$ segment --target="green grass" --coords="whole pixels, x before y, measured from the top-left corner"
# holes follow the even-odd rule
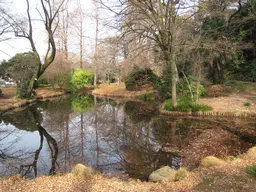
[[[256,83],[243,81],[239,81],[231,80],[233,81],[228,81],[224,83],[224,86],[231,90],[233,92],[255,92],[256,90]]]
[[[152,93],[145,93],[140,95],[139,94],[138,98],[143,101],[146,102],[154,101],[155,97],[156,96]]]
[[[246,168],[246,173],[256,178],[256,164],[248,166]]]
[[[251,103],[249,102],[245,102],[243,105],[246,107],[250,107],[251,105]]]
[[[181,98],[178,100],[178,104],[177,107],[173,107],[172,104],[172,100],[170,99],[165,101],[163,105],[163,109],[165,110],[172,111],[191,112],[208,111],[212,110],[212,107],[204,104],[197,104],[193,102],[186,98]]]

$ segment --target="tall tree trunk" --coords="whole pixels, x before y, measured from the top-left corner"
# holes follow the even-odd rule
[[[95,39],[95,43],[94,58],[94,86],[98,85],[97,84],[97,60],[98,39],[99,18],[98,8],[96,4],[95,7],[96,5],[96,18],[95,16],[96,24],[96,28]]]
[[[83,25],[81,21],[80,26],[80,68],[83,69]]]
[[[69,21],[69,14],[67,10],[66,11],[66,20],[65,25],[63,22],[64,32],[64,49],[65,59],[68,59],[68,35]]]
[[[177,106],[177,89],[178,75],[178,71],[176,63],[176,58],[174,50],[175,49],[174,46],[171,52],[166,52],[165,54],[167,55],[165,55],[167,62],[167,67],[171,67],[171,71],[172,85],[171,84],[172,92],[172,106],[175,107]]]

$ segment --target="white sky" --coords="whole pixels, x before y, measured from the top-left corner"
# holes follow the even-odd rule
[[[0,61],[4,59],[8,60],[10,58],[16,54],[16,53],[20,53],[30,51],[31,49],[29,41],[23,38],[16,38],[13,33],[7,35],[12,38],[11,40],[0,42]],[[93,18],[86,16],[85,19],[85,23],[84,27],[85,31],[84,45],[86,57],[87,59],[93,52],[95,33],[95,22]],[[37,49],[41,56],[45,55],[46,46],[47,48],[46,39],[46,35],[42,21],[35,21],[33,25],[34,27],[34,35],[33,35],[36,45]],[[9,2],[8,8],[11,14],[19,15],[19,17],[27,17],[26,12],[26,0],[4,0]],[[40,0],[30,0],[31,8],[31,13],[32,19],[40,19],[38,12],[37,13],[36,8],[41,9]],[[69,41],[69,52],[79,53],[78,45],[79,38],[71,34]],[[82,0],[80,1],[88,15],[94,13],[94,7],[91,0]],[[105,29],[100,25],[99,28],[99,37],[105,37],[110,35],[114,35],[113,31]],[[70,9],[75,6],[75,2],[78,0],[70,0]],[[100,14],[100,16],[104,14]]]

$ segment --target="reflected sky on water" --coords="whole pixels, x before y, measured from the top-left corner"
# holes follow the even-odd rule
[[[125,173],[130,177],[146,179],[152,171],[162,166],[167,165],[177,169],[181,166],[192,168],[198,166],[201,155],[237,155],[248,149],[252,144],[228,127],[241,126],[256,128],[255,122],[238,123],[234,121],[227,122],[186,118],[173,118],[161,116],[155,106],[136,101],[120,101],[108,99],[100,99],[86,94],[84,95],[73,95],[48,101],[40,101],[23,109],[19,109],[3,114],[0,118],[0,176],[6,176],[18,173],[31,177],[46,174],[53,174],[61,172],[70,172],[75,164],[82,163],[95,169],[107,175],[117,175]],[[208,136],[211,147],[220,143],[224,150],[219,151],[215,149],[209,150],[205,140]],[[212,132],[220,135],[218,139],[209,138]],[[195,145],[201,148],[193,151]],[[220,138],[226,139],[221,144]],[[256,135],[248,135],[254,138]]]

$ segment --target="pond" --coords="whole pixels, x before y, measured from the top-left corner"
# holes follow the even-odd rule
[[[256,125],[255,121],[220,120],[168,117],[160,115],[156,106],[137,101],[124,101],[105,98],[101,99],[85,94],[83,95],[72,95],[46,101],[40,101],[25,108],[12,111],[1,115],[0,120],[0,176],[7,176],[19,173],[31,178],[44,174],[50,174],[70,172],[75,164],[81,163],[91,167],[107,176],[116,176],[125,175],[129,177],[145,180],[152,171],[164,165],[168,165],[176,169],[182,166],[192,169],[198,166],[202,157],[209,155],[224,157],[228,155],[237,155],[243,153],[255,143],[255,133]],[[244,132],[238,130],[249,130]]]

